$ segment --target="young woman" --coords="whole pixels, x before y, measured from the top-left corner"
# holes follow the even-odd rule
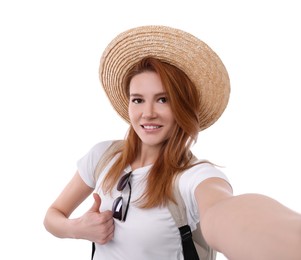
[[[213,124],[223,112],[228,102],[230,87],[227,71],[218,56],[203,42],[188,33],[173,28],[160,26],[145,26],[129,30],[117,36],[106,49],[101,59],[100,76],[102,84],[114,108],[130,125],[125,140],[99,142],[78,163],[78,170],[62,192],[47,211],[44,222],[46,229],[57,237],[84,239],[95,242],[95,250],[94,259],[151,260],[184,259],[180,233],[168,208],[168,204],[175,201],[173,183],[175,176],[179,175],[179,189],[185,205],[188,224],[193,231],[199,222],[204,238],[210,247],[224,254],[230,259],[266,259],[301,259],[301,216],[270,198],[257,194],[249,194],[233,196],[231,187],[227,178],[220,170],[208,161],[197,159],[190,151],[191,145],[197,141],[198,132]],[[78,218],[71,218],[72,212],[93,192],[94,204],[86,213]]]

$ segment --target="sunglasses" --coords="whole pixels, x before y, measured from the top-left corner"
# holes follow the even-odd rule
[[[125,222],[128,210],[131,197],[131,185],[129,179],[130,181],[131,173],[133,172],[129,172],[121,177],[117,185],[117,190],[121,192],[123,191],[127,185],[128,183],[129,187],[129,193],[127,203],[124,209],[124,201],[122,193],[121,194],[121,196],[120,196],[114,200],[112,208],[113,216],[113,218],[117,219],[123,222]]]

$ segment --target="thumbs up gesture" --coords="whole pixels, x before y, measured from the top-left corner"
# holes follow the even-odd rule
[[[92,206],[89,211],[92,212],[96,212],[100,213],[99,209],[101,205],[101,199],[99,195],[100,194],[94,193],[93,194],[94,202]]]
[[[104,244],[108,242],[113,238],[114,228],[114,223],[112,215],[112,212],[108,210],[100,213],[101,197],[96,193],[93,194],[94,202],[91,208],[82,216],[78,220],[78,227],[81,231],[81,238],[89,240],[100,244]]]

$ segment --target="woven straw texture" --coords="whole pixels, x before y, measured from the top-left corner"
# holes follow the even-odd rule
[[[103,87],[111,103],[120,116],[129,122],[128,109],[128,98],[122,86],[125,74],[132,66],[144,57],[151,56],[171,64],[184,71],[195,85],[200,93],[200,100],[201,108],[199,112],[199,119],[200,131],[206,129],[216,121],[224,111],[228,103],[230,91],[230,83],[227,71],[221,60],[218,56],[209,46],[199,39],[192,35],[184,31],[178,29],[165,26],[142,26],[125,31],[114,38],[104,51],[100,61],[99,76]]]

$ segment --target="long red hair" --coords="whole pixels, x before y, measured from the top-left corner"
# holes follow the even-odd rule
[[[162,144],[161,150],[148,175],[146,190],[143,195],[139,200],[139,206],[142,208],[151,208],[157,206],[166,205],[168,200],[174,201],[173,195],[172,182],[175,175],[193,165],[194,156],[191,152],[190,148],[192,144],[197,138],[199,130],[198,112],[200,107],[199,98],[199,93],[194,85],[183,71],[172,65],[158,60],[154,58],[149,57],[143,59],[130,69],[124,81],[124,89],[129,95],[129,85],[132,78],[138,74],[147,71],[155,71],[160,77],[163,85],[167,94],[168,99],[175,118],[176,124],[169,139]],[[105,177],[102,184],[102,188],[107,192],[111,191],[119,179],[125,167],[132,163],[140,151],[141,145],[141,141],[131,125],[123,144],[118,150],[111,154],[111,159],[118,154],[117,159]]]

